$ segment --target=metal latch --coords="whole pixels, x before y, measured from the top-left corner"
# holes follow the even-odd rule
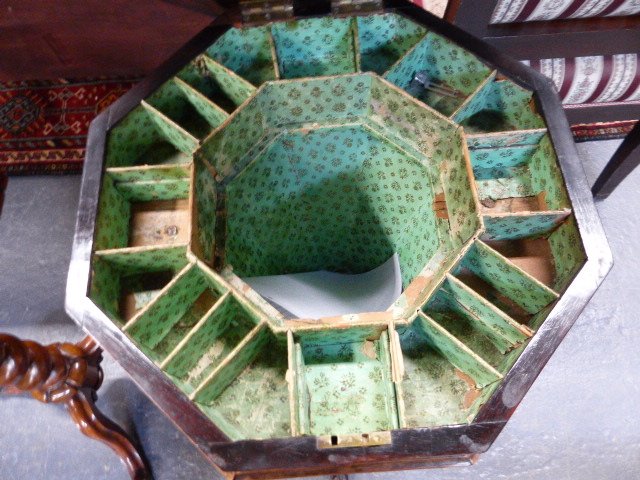
[[[377,432],[358,434],[336,435],[317,436],[317,448],[334,448],[357,447],[367,447],[379,445],[388,445],[392,443],[391,431],[381,431]]]

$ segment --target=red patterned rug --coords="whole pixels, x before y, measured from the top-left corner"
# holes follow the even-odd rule
[[[571,127],[572,133],[576,142],[581,142],[597,140],[605,140],[623,138],[633,129],[637,121],[635,120],[630,120],[628,121],[610,122],[604,123],[584,124],[572,125]]]
[[[125,93],[135,84],[137,80],[120,78],[114,79],[98,79],[39,81],[28,81],[0,83],[0,168],[5,168],[12,175],[80,173],[84,159],[86,138],[89,124],[94,117]]]
[[[86,138],[89,124],[94,117],[134,86],[138,79],[103,79],[32,81],[0,83],[0,169],[5,168],[11,175],[80,173],[84,159]],[[633,128],[635,121],[575,125],[571,127],[576,142],[617,138],[622,138]]]

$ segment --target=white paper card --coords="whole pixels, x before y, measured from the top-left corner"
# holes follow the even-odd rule
[[[402,281],[398,257],[395,253],[389,260],[371,271],[360,274],[342,274],[325,271],[310,272],[282,275],[242,278],[246,283],[271,303],[288,318],[305,318],[318,319],[323,317],[372,312],[386,311],[402,292]]]

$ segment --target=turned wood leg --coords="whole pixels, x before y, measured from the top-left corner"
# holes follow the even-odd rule
[[[10,394],[30,393],[36,399],[45,403],[64,403],[74,421],[82,433],[107,445],[115,451],[125,464],[132,479],[137,480],[152,479],[151,474],[142,458],[125,432],[117,425],[100,412],[95,403],[97,396],[96,392],[102,383],[103,373],[101,366],[102,351],[91,337],[87,337],[78,344],[59,343],[45,346],[29,341],[22,341],[10,335],[0,334],[0,391]]]
[[[603,199],[608,197],[624,178],[632,172],[640,162],[640,120],[627,135],[594,183],[592,190],[594,197],[598,199]]]

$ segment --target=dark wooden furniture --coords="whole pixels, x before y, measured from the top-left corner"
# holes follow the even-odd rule
[[[610,268],[611,260],[604,235],[576,152],[567,121],[550,80],[508,57],[460,29],[436,18],[408,2],[389,2],[405,15],[436,33],[445,36],[486,61],[491,66],[515,79],[524,88],[535,91],[535,103],[544,117],[562,170],[580,232],[584,235],[586,262],[564,294],[553,306],[546,320],[517,361],[471,423],[437,428],[410,428],[396,429],[390,432],[390,443],[373,447],[366,446],[321,448],[315,436],[231,441],[134,343],[87,298],[87,287],[91,273],[91,262],[94,246],[93,240],[108,132],[133,109],[192,59],[228,30],[230,23],[241,22],[240,11],[232,10],[205,29],[150,77],[97,118],[91,127],[69,278],[66,308],[71,317],[94,336],[134,378],[139,385],[203,452],[217,466],[230,478],[277,478],[293,476],[439,467],[472,462],[490,447],[539,373],[586,304]],[[320,1],[316,13],[330,14],[325,4]]]
[[[222,10],[215,1],[184,0],[166,1],[156,0],[128,1],[124,0],[105,2],[94,0],[66,0],[60,3],[54,3],[43,0],[29,0],[21,2],[12,1],[4,4],[4,10],[0,18],[0,81],[11,81],[62,78],[71,79],[80,77],[113,76],[139,77],[148,74],[197,32],[208,24]]]
[[[451,0],[444,18],[469,32],[481,38],[501,51],[519,60],[528,60],[636,53],[640,44],[640,16],[567,19],[490,24],[490,19],[499,0]],[[593,104],[585,105],[581,108],[566,108],[566,114],[571,124],[636,119],[640,118],[640,105],[636,103],[615,102],[610,104]]]
[[[595,182],[592,188],[592,192],[595,198],[600,199],[606,199],[613,191],[640,163],[640,121],[627,136],[607,164]]]
[[[152,478],[150,472],[141,456],[126,433],[116,424],[102,414],[95,404],[97,393],[103,378],[103,372],[101,367],[102,351],[91,337],[87,337],[78,344],[60,343],[44,346],[32,341],[23,341],[11,335],[0,334],[0,393],[11,394],[19,394],[28,393],[40,402],[47,403],[61,403],[66,406],[73,420],[83,434],[106,444],[122,459],[133,480],[148,480]]]

